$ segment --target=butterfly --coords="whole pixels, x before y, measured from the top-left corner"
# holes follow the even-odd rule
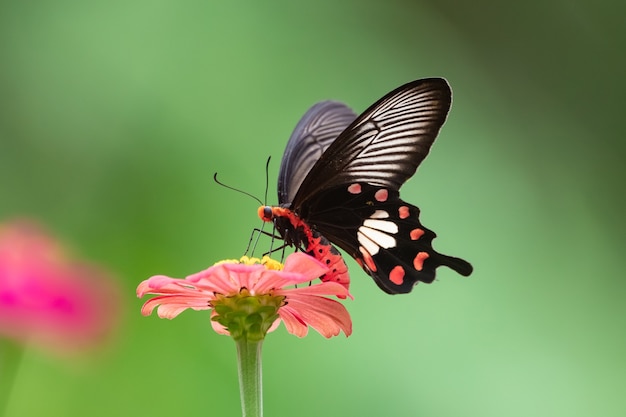
[[[345,104],[332,101],[321,102],[310,108],[298,123],[287,144],[280,167],[278,181],[278,206],[260,206],[258,213],[262,220],[272,223],[285,244],[310,254],[326,264],[330,270],[321,280],[339,282],[347,287],[349,283],[348,268],[335,245],[351,255],[381,289],[390,294],[409,293],[418,281],[432,283],[437,267],[444,265],[464,276],[471,275],[473,268],[466,260],[437,253],[431,245],[437,234],[420,224],[419,208],[400,199],[399,190],[403,183],[412,176],[426,156],[446,118],[451,104],[451,90],[446,80],[439,78],[428,78],[410,82],[397,88],[383,97],[358,116]]]

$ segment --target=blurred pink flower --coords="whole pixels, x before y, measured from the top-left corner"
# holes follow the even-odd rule
[[[39,226],[31,221],[19,220],[0,225],[0,336],[16,339],[21,342],[37,344],[46,349],[61,353],[70,353],[97,345],[109,335],[117,323],[120,291],[104,272],[95,266],[70,260],[59,243]]]
[[[224,323],[231,319],[223,318],[239,300],[255,298],[254,305],[260,305],[259,309],[252,312],[267,311],[269,321],[261,332],[260,338],[264,337],[265,332],[274,330],[282,320],[289,332],[299,337],[306,336],[309,325],[326,338],[338,335],[342,330],[348,337],[352,330],[351,319],[345,307],[338,301],[324,297],[328,295],[344,298],[351,295],[345,287],[335,282],[308,283],[325,274],[328,270],[324,265],[311,256],[301,253],[294,253],[287,257],[284,267],[277,262],[266,257],[262,260],[244,257],[239,261],[225,261],[184,279],[175,279],[164,276],[154,276],[140,284],[137,289],[137,295],[141,297],[147,294],[158,295],[144,303],[141,311],[144,316],[150,315],[156,307],[158,317],[172,319],[186,309],[201,310],[212,309],[212,325],[215,331],[221,334],[230,335],[229,326]],[[245,301],[245,308],[249,308],[251,301]],[[298,284],[306,284],[298,288],[292,287]]]

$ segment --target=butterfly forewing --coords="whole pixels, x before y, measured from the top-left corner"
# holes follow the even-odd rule
[[[287,205],[293,201],[293,197],[311,168],[317,161],[328,147],[351,122],[355,121],[356,115],[346,104],[333,101],[323,101],[310,108],[301,119],[294,130],[287,144],[280,167],[278,185],[279,204]]]
[[[438,78],[418,80],[404,85],[386,95],[363,113],[339,135],[310,170],[293,199],[291,207],[297,211],[305,204],[307,200],[321,191],[338,185],[362,182],[397,190],[407,179],[413,175],[421,162],[426,156],[438,132],[445,120],[451,104],[451,92],[446,80]]]

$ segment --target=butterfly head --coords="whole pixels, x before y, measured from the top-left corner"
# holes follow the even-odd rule
[[[273,210],[274,209],[270,206],[263,205],[258,208],[258,216],[265,222],[272,222],[275,216]]]

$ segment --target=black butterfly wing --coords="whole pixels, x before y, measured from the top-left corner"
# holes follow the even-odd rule
[[[326,190],[319,194],[304,209],[302,216],[328,239],[352,256],[375,281],[382,290],[390,294],[409,293],[418,281],[430,283],[435,279],[436,268],[443,265],[452,269],[464,276],[470,275],[473,267],[464,260],[439,253],[432,248],[432,240],[436,237],[435,233],[422,225],[419,219],[419,208],[401,200],[397,191],[362,183],[354,183]]]
[[[357,115],[346,105],[338,102],[330,101],[325,101],[316,104],[307,111],[295,128],[286,146],[280,168],[278,182],[278,189],[279,205],[284,206],[290,204],[301,184],[310,170],[328,147],[355,119]]]
[[[310,226],[356,259],[383,291],[394,294],[409,292],[418,281],[429,283],[435,279],[436,268],[445,265],[466,276],[472,273],[472,266],[464,260],[438,253],[431,245],[436,234],[422,225],[419,219],[419,209],[399,199],[399,188],[415,171],[428,152],[446,118],[451,102],[451,91],[446,81],[439,78],[414,81],[398,88],[385,96],[369,108],[348,126],[330,145],[300,183],[290,208]]]
[[[451,104],[451,91],[447,82],[439,77],[410,82],[396,89],[379,100],[358,117],[334,140],[301,181],[299,188],[291,200],[291,206],[297,213],[322,191],[337,186],[359,182],[375,185],[397,191],[404,182],[414,174],[421,161],[426,157],[439,130],[444,123]],[[283,164],[296,165],[289,160],[293,156],[285,155]],[[288,191],[292,192],[294,187],[290,186]],[[308,152],[305,148],[299,152]]]

